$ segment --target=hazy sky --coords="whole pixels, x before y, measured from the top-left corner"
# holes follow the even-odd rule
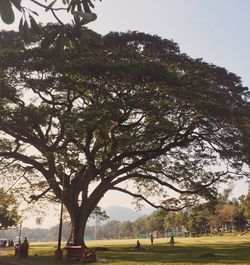
[[[163,38],[172,39],[180,45],[181,51],[186,53],[194,58],[202,58],[207,62],[215,64],[224,67],[229,70],[242,77],[243,84],[250,88],[250,0],[102,0],[102,2],[96,0],[94,12],[97,14],[98,18],[95,22],[88,24],[88,27],[102,34],[106,34],[110,31],[130,31],[135,30],[158,35]],[[105,196],[102,204],[105,208],[110,205],[116,205],[129,206],[130,198],[114,193]],[[240,183],[236,188],[236,195],[247,192],[247,185]],[[0,29],[17,29],[18,21],[13,25],[7,26],[0,22]],[[40,16],[39,20],[45,23],[49,20],[47,13]],[[24,4],[28,5],[29,0],[23,0]]]
[[[98,16],[98,20],[89,25],[98,32],[105,33],[112,31],[120,31],[135,30],[158,35],[164,38],[171,39],[179,43],[182,51],[193,57],[200,57],[207,61],[226,68],[242,77],[244,84],[250,87],[250,4],[250,0],[147,0],[104,0],[101,2],[96,1],[96,7],[95,11]]]

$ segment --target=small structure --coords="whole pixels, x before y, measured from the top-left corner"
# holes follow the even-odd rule
[[[28,257],[28,252],[29,244],[23,243],[19,244],[18,243],[15,247],[15,256],[23,257],[27,258],[25,257]]]
[[[23,242],[21,244],[20,241],[20,236],[19,238],[19,243],[15,245],[15,256],[23,257],[27,258],[25,257],[29,257],[28,256],[29,243],[26,237],[25,238]]]
[[[81,246],[67,246],[64,248],[66,251],[66,260],[72,259],[76,259],[81,260],[84,262],[96,262],[96,253],[94,250],[90,250],[85,248]]]

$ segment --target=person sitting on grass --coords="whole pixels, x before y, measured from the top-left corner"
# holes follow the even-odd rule
[[[136,250],[144,250],[144,247],[143,249],[138,239],[136,245],[134,248]]]

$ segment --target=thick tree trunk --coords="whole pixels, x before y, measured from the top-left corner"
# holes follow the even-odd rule
[[[71,231],[69,240],[73,241],[74,246],[75,245],[82,246],[87,248],[87,247],[84,240],[84,234],[87,222],[90,215],[94,209],[95,209],[103,195],[106,191],[106,189],[101,186],[100,188],[95,190],[97,192],[93,195],[92,193],[92,199],[87,199],[83,201],[79,207],[78,202],[77,200],[65,200],[65,205],[69,213],[71,221]],[[73,198],[70,196],[68,196],[69,199]]]
[[[74,245],[87,247],[84,240],[84,234],[88,218],[89,215],[88,214],[80,213],[80,210],[78,213],[70,214],[71,216],[71,227],[70,240],[73,241]]]

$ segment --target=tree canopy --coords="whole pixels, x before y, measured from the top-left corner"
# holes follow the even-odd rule
[[[27,46],[16,32],[2,32],[0,46],[0,147],[1,167],[17,176],[23,173],[23,179],[28,180],[32,193],[30,199],[35,200],[47,196],[63,201],[69,213],[72,224],[72,238],[78,244],[83,244],[83,235],[87,219],[105,194],[111,190],[123,192],[156,207],[172,210],[178,210],[195,201],[200,196],[207,199],[216,196],[215,184],[243,175],[244,165],[249,162],[249,89],[243,86],[239,77],[223,68],[194,59],[180,52],[178,45],[172,41],[138,32],[118,33],[112,32],[103,36],[82,27],[79,39],[79,50],[64,46],[60,58],[55,44],[51,43],[45,48],[40,46],[42,37],[36,36]],[[49,31],[58,26],[48,25]],[[133,181],[135,187],[131,188],[129,181]],[[157,202],[157,197],[162,199]],[[64,191],[62,198],[62,186]]]

